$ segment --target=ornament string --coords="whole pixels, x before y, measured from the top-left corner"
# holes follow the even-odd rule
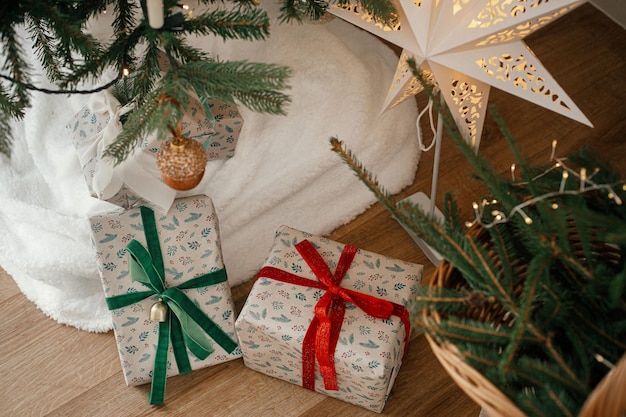
[[[344,317],[347,301],[356,306],[372,317],[380,319],[388,319],[393,315],[399,317],[403,323],[405,331],[405,352],[408,345],[408,337],[410,333],[410,324],[409,313],[404,306],[382,299],[338,286],[350,267],[358,249],[351,245],[345,245],[334,274],[330,271],[329,267],[310,241],[304,240],[296,245],[297,250],[311,269],[319,281],[310,280],[276,268],[268,266],[261,269],[256,279],[267,278],[287,283],[327,290],[314,307],[315,314],[305,335],[302,345],[302,386],[307,389],[315,391],[315,360],[319,364],[326,390],[338,390],[337,377],[334,361],[334,355]]]
[[[180,374],[192,371],[187,350],[201,360],[206,359],[214,350],[204,334],[207,335],[228,353],[232,353],[239,345],[204,313],[182,290],[206,287],[227,281],[226,270],[222,269],[193,278],[174,287],[166,288],[164,278],[164,267],[154,213],[152,209],[142,206],[140,211],[147,243],[147,248],[133,238],[126,247],[129,254],[129,270],[132,278],[146,286],[149,290],[124,294],[105,298],[109,310],[119,309],[142,301],[148,298],[159,299],[157,303],[164,302],[167,307],[164,321],[158,323],[158,341],[155,355],[151,389],[148,398],[151,405],[163,404],[166,384],[169,346],[171,341],[176,363]]]
[[[418,115],[416,123],[418,143],[420,150],[424,152],[430,151],[436,143],[436,138],[437,134],[434,121],[433,112],[433,103],[432,99],[429,99],[427,104]],[[429,123],[433,136],[432,140],[428,146],[424,145],[423,131],[421,125],[421,120],[424,115],[428,110],[429,117]]]

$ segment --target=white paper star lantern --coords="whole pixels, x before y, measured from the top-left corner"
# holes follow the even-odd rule
[[[467,140],[478,147],[483,127],[490,87],[497,88],[588,125],[592,125],[521,39],[578,6],[580,2],[576,0],[397,0],[398,20],[394,28],[374,22],[373,17],[354,4],[329,7],[331,13],[404,49],[384,106],[385,111],[424,89],[408,68],[407,59],[413,57],[420,69],[437,84],[459,127]]]

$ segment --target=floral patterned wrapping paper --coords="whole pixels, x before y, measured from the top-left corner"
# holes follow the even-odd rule
[[[104,91],[81,109],[66,125],[73,144],[77,150],[81,166],[90,194],[95,197],[125,208],[137,207],[147,201],[142,198],[142,189],[136,190],[124,183],[124,169],[108,167],[111,162],[103,159],[102,154],[111,140],[115,138],[122,128],[119,118],[127,109],[120,107],[119,103],[108,91]],[[182,120],[182,134],[201,143],[206,150],[210,148],[212,137],[217,133],[213,127],[214,121],[212,115],[205,112],[206,107],[197,99],[192,99]],[[151,136],[140,143],[138,152],[129,157],[129,163],[160,182],[160,173],[156,165],[155,155],[161,143]],[[209,160],[227,158],[226,154],[212,152]],[[96,178],[100,172],[107,172],[103,178]],[[235,142],[229,149],[230,155],[234,152]],[[105,131],[109,132],[110,138],[105,136]],[[132,170],[127,176],[136,173]],[[112,187],[116,190],[115,194],[111,191]],[[108,173],[111,168],[114,174]]]
[[[205,196],[193,196],[176,200],[167,214],[154,213],[164,262],[166,287],[172,287],[203,274],[224,268],[219,232],[218,220],[211,200]],[[133,238],[145,246],[146,242],[139,207],[128,210],[90,217],[98,268],[106,297],[147,290],[144,285],[132,279],[129,273],[128,257],[126,246]],[[140,385],[151,381],[155,348],[158,334],[158,323],[149,319],[150,308],[159,298],[155,295],[138,303],[111,311],[115,336],[126,385]],[[235,342],[237,341],[234,325],[235,314],[229,284],[225,282],[201,288],[183,290],[192,301]],[[214,365],[242,357],[238,347],[230,354],[209,338],[215,351],[202,361],[190,354],[191,369],[197,369]],[[178,371],[171,346],[169,348],[167,377],[177,375]]]
[[[213,126],[215,133],[211,138],[210,142],[204,143],[207,154],[209,160],[218,159],[227,159],[234,156],[235,150],[244,122],[243,118],[235,105],[219,102],[212,100],[207,100],[207,104],[213,116]]]
[[[302,341],[313,318],[315,305],[325,291],[320,289],[290,284],[264,277],[260,273],[236,322],[236,327],[246,366],[257,371],[302,386]],[[400,367],[405,347],[405,329],[400,319],[394,316],[386,320],[373,318],[352,304],[348,303],[334,357],[339,391],[325,390],[323,380],[316,363],[315,388],[317,392],[354,404],[381,413]],[[422,277],[422,265],[405,262],[359,249],[340,286],[390,301],[405,306],[413,318],[411,308]],[[283,226],[277,231],[274,244],[265,264],[311,280],[317,280],[311,269],[294,247],[305,238],[310,241],[333,272],[345,245]]]

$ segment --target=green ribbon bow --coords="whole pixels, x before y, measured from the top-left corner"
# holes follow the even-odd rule
[[[232,353],[238,345],[196,305],[182,290],[210,286],[227,281],[226,271],[222,269],[193,278],[175,287],[166,288],[164,280],[164,267],[154,213],[150,208],[142,206],[140,208],[148,249],[134,239],[128,243],[127,248],[129,255],[129,270],[132,278],[148,287],[148,291],[135,292],[106,298],[108,309],[113,310],[131,305],[150,297],[161,299],[168,307],[165,321],[159,323],[158,341],[154,363],[151,390],[148,396],[150,405],[163,404],[167,369],[167,360],[170,338],[179,374],[192,371],[186,348],[200,360],[207,358],[214,351],[205,334],[209,336],[227,352]]]

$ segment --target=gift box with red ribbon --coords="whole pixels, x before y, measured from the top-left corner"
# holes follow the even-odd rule
[[[236,328],[246,366],[257,371],[360,406],[376,412],[382,411],[402,361],[410,335],[411,310],[422,275],[422,266],[383,256],[283,226],[277,232],[272,249],[257,277],[246,302],[236,322]]]
[[[235,316],[231,293],[223,263],[217,216],[211,200],[204,195],[176,199],[169,211],[162,215],[145,206],[90,217],[98,269],[101,277],[107,304],[112,313],[113,326],[126,385],[138,385],[151,382],[150,405],[163,403],[167,377],[214,365],[241,357],[234,326]]]

